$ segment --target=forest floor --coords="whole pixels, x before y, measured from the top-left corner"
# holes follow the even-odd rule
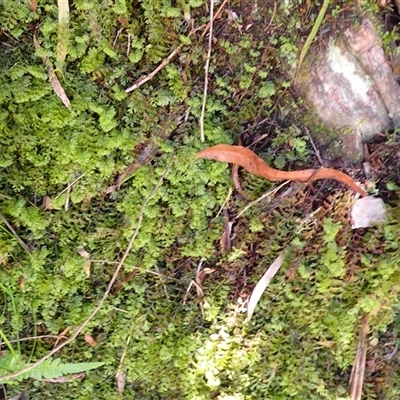
[[[212,25],[210,7],[202,1],[75,1],[67,10],[61,3],[5,0],[0,6],[0,55],[0,168],[0,365],[1,399],[219,399],[224,400],[271,399],[356,399],[349,388],[352,367],[365,368],[365,381],[361,383],[364,399],[397,399],[400,393],[398,346],[400,339],[400,205],[400,142],[398,132],[383,132],[364,147],[369,177],[361,164],[342,170],[364,185],[370,194],[382,198],[389,208],[388,222],[382,226],[351,230],[349,211],[357,196],[349,189],[331,180],[273,183],[226,163],[195,158],[198,151],[222,143],[247,146],[277,170],[295,170],[321,167],[304,116],[307,111],[293,89],[291,71],[323,5],[306,1],[225,1],[214,4]],[[362,10],[355,10],[345,1],[332,1],[323,23],[349,18],[356,24],[363,13],[394,17],[390,4],[381,10],[374,1],[362,2]],[[283,263],[259,300],[250,321],[246,317],[248,301],[263,273],[282,255]]]

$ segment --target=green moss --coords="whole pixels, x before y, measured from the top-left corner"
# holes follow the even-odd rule
[[[233,23],[222,33],[212,52],[205,122],[206,143],[201,143],[198,122],[201,112],[205,54],[201,35],[191,35],[184,17],[190,14],[197,27],[208,20],[208,12],[201,1],[178,2],[76,1],[71,5],[66,64],[57,75],[71,101],[72,112],[68,111],[53,92],[41,57],[47,56],[54,66],[57,58],[58,17],[54,1],[38,2],[36,12],[29,9],[27,1],[4,0],[0,7],[4,56],[0,60],[0,166],[0,212],[15,233],[4,222],[0,227],[0,279],[5,288],[0,299],[0,326],[8,340],[58,334],[81,324],[99,302],[138,222],[140,208],[167,168],[171,168],[145,209],[140,230],[116,284],[102,309],[84,330],[99,343],[91,348],[81,335],[58,354],[64,363],[103,362],[101,368],[88,372],[85,378],[58,385],[39,381],[12,382],[7,386],[9,397],[27,389],[31,398],[119,399],[114,375],[121,370],[126,374],[124,397],[147,399],[181,399],[336,398],[344,396],[357,342],[358,324],[363,314],[381,309],[373,320],[373,333],[379,335],[396,316],[398,289],[398,224],[364,235],[355,260],[349,229],[340,222],[340,210],[328,215],[323,223],[299,228],[300,200],[294,197],[278,203],[264,199],[235,221],[233,249],[229,254],[221,256],[220,240],[225,220],[219,215],[231,185],[227,164],[194,159],[198,149],[218,143],[235,143],[243,128],[263,120],[286,120],[274,125],[260,154],[275,166],[296,168],[309,162],[308,139],[286,110],[298,111],[287,91],[291,80],[284,72],[282,56],[293,58],[298,50],[298,1],[286,8],[281,4],[272,22],[275,26],[268,43],[262,28],[244,30],[241,24]],[[287,253],[286,269],[295,268],[291,279],[286,280],[284,267],[263,297],[250,324],[246,324],[236,299],[249,294],[254,283],[283,248]],[[17,350],[24,362],[34,362],[54,347],[54,337],[20,341]],[[128,94],[124,90],[155,69],[181,42],[185,44],[180,53],[150,81]],[[244,190],[253,200],[272,187],[270,183],[243,173]],[[194,287],[186,293],[200,263],[216,271],[203,283],[204,299],[198,296]],[[136,163],[141,164],[125,177],[120,188],[105,194],[122,172]],[[227,200],[232,210],[243,208],[247,204],[234,195]],[[84,249],[90,256],[90,275],[84,258],[78,251]],[[42,48],[34,50],[33,31]],[[349,266],[358,265],[349,281]],[[272,19],[273,8],[263,11]]]

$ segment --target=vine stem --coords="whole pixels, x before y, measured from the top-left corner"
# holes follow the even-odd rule
[[[70,338],[56,347],[47,354],[29,366],[17,372],[1,377],[2,381],[13,379],[32,370],[39,365],[76,339],[90,321],[92,320],[102,307],[109,294],[126,260],[138,235],[142,222],[144,214],[144,211],[148,203],[161,185],[166,175],[170,172],[172,164],[172,160],[168,167],[141,206],[137,223],[135,230],[129,241],[128,245],[111,278],[108,284],[105,292],[97,305],[83,323],[78,327]]]

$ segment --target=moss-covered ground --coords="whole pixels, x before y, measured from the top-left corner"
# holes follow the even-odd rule
[[[382,195],[391,207],[390,221],[382,227],[351,231],[347,212],[355,195],[332,182],[286,186],[259,201],[254,201],[277,186],[241,171],[241,189],[233,185],[228,164],[194,159],[197,151],[214,144],[243,142],[276,168],[293,169],[319,166],[300,115],[304,110],[292,90],[290,73],[323,2],[248,0],[215,3],[212,41],[209,49],[210,5],[200,0],[75,0],[66,11],[61,2],[46,0],[4,0],[0,2],[0,372],[2,399],[24,394],[28,399],[206,399],[345,399],[363,321],[369,320],[365,399],[397,399],[400,395],[400,380],[396,375],[399,333],[400,252],[398,135],[392,132],[383,143],[372,144],[376,169],[374,194]],[[245,322],[245,303],[261,275],[282,251],[286,255],[284,264],[264,294],[250,322]],[[325,17],[328,22],[349,13],[350,2],[333,0]],[[51,86],[56,76],[71,104],[68,110]],[[202,113],[206,71],[208,83],[204,119]],[[53,357],[28,370],[59,345]],[[365,9],[378,12],[372,1]],[[351,170],[362,179],[362,169]],[[204,69],[210,48],[209,68]]]

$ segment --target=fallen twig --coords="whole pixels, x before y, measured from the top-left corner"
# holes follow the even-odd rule
[[[29,248],[22,240],[18,235],[12,226],[6,219],[2,213],[0,213],[0,218],[4,223],[16,239],[27,252],[30,252]]]
[[[28,341],[49,338],[60,339],[60,336],[61,335],[38,335],[40,336],[35,336],[22,338],[11,340],[8,341],[11,343],[16,343],[24,341]],[[63,339],[67,339],[67,337],[61,337]]]
[[[151,158],[153,156],[157,153],[159,147],[154,145],[150,143],[150,144],[146,146],[139,156],[137,161],[127,166],[124,171],[120,174],[111,186],[104,190],[103,195],[106,195],[120,188],[121,184],[131,177],[134,172],[141,167],[147,163]]]
[[[61,196],[64,193],[72,188],[79,180],[85,176],[85,173],[83,173],[72,182],[70,183],[68,183],[67,187],[63,190],[56,196],[55,196],[54,200],[55,200]]]
[[[62,376],[57,378],[44,379],[44,378],[39,381],[45,382],[54,383],[66,383],[79,379],[83,379],[86,375],[85,371],[80,373],[74,374],[66,376]]]
[[[325,165],[320,155],[320,153],[314,142],[314,141],[308,129],[308,128],[304,127],[306,128],[304,128],[310,140],[312,146],[319,161],[322,166],[326,166]]]
[[[207,95],[208,87],[208,75],[209,67],[211,56],[212,44],[213,26],[214,0],[210,0],[210,15],[209,34],[208,49],[206,61],[205,66],[205,79],[204,86],[203,99],[201,113],[199,122],[200,128],[200,134],[201,140],[203,143],[205,139],[204,130],[204,119],[206,104]]]
[[[224,209],[229,200],[230,199],[233,192],[233,191],[231,187],[229,187],[227,196],[226,197],[215,218],[218,218],[221,213]]]
[[[126,93],[130,93],[144,84],[150,80],[161,70],[177,55],[184,45],[182,42],[181,44],[168,55],[167,58],[162,61],[156,69],[149,74],[142,78],[139,78],[135,84],[125,90]],[[211,25],[211,21],[205,26],[201,36],[204,37],[208,31]],[[189,32],[188,37],[192,36],[193,34],[202,29],[204,25],[197,28],[194,28]],[[224,0],[220,7],[215,15],[216,16],[221,12],[228,0]],[[130,38],[128,35],[128,49],[129,47],[129,42]]]
[[[264,30],[264,32],[268,32],[269,27],[271,26],[276,14],[277,8],[277,3],[278,2],[274,1],[274,4],[272,16],[268,25],[267,26]]]
[[[283,187],[289,183],[291,182],[289,181],[285,181],[277,187],[265,193],[261,196],[244,207],[238,214],[235,218],[236,219],[240,218],[243,214],[246,211],[251,207],[266,198],[274,195]]]
[[[151,73],[140,79],[133,85],[124,91],[127,93],[129,93],[138,88],[145,83],[150,80],[162,69],[169,63],[182,48],[184,44],[182,42],[178,47],[169,54],[168,57],[163,60],[156,69],[151,72]]]
[[[123,353],[120,359],[120,362],[116,372],[117,390],[119,395],[122,395],[124,391],[126,379],[126,370],[124,367],[124,360],[126,356],[128,347],[132,336],[131,337],[131,333],[128,337],[128,338],[124,347]]]
[[[223,9],[228,1],[229,0],[224,0],[218,9],[216,13],[214,13],[214,15],[213,19],[210,19],[210,20],[207,24],[201,36],[204,38],[208,31],[212,22],[220,15]]]
[[[186,302],[192,287],[194,286],[196,288],[196,292],[199,299],[199,305],[201,313],[203,319],[205,318],[205,314],[203,304],[204,303],[203,299],[204,295],[202,287],[203,282],[206,276],[213,273],[216,270],[209,268],[202,268],[203,264],[203,258],[199,263],[196,271],[196,275],[195,279],[190,281],[190,282],[183,300],[183,304],[186,304]]]

